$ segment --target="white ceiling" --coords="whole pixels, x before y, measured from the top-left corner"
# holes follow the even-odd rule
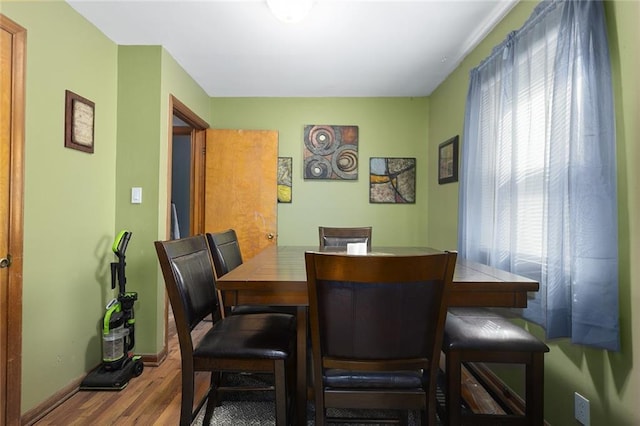
[[[196,82],[212,97],[402,97],[427,96],[445,79],[474,47],[514,5],[518,0],[316,0],[309,15],[299,23],[283,23],[272,16],[265,0],[66,0],[70,5],[103,32],[106,36],[119,45],[162,45]]]

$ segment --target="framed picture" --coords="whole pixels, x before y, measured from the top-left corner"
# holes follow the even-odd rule
[[[401,204],[411,204],[415,203],[416,197],[416,158],[394,158],[372,157],[370,160],[370,172],[369,199],[370,203]]]
[[[449,183],[458,181],[458,152],[459,136],[457,135],[439,145],[438,154],[438,183],[441,184]]]
[[[304,179],[347,180],[358,180],[358,158],[359,130],[358,126],[328,125],[304,125]]]
[[[292,203],[292,157],[278,157],[277,182],[277,197],[278,203]]]
[[[65,114],[65,147],[74,149],[89,153],[94,153],[94,132],[95,110],[95,103],[66,89]]]

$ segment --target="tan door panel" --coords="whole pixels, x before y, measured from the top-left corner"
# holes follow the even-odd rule
[[[236,231],[244,260],[251,258],[268,246],[276,244],[277,228],[277,176],[278,132],[267,130],[231,130],[207,129],[205,163],[205,185],[204,228],[205,232],[217,232],[232,228]]]

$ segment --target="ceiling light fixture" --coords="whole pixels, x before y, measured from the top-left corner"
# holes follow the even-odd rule
[[[294,23],[302,21],[309,13],[313,5],[313,0],[265,0],[272,14],[279,20],[286,23]]]

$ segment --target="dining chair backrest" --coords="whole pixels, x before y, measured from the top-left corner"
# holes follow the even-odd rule
[[[415,387],[403,397],[405,402],[414,397],[418,408],[428,408],[430,418],[435,418],[435,399],[436,379],[449,297],[457,254],[453,252],[406,256],[376,255],[350,255],[335,253],[306,252],[305,256],[309,297],[309,314],[311,329],[316,410],[347,403],[348,391],[353,394],[354,402],[362,409],[368,396],[364,390],[373,387],[387,387],[393,390],[380,398],[381,389],[370,408],[378,408],[385,404],[392,404],[394,397],[398,397],[396,386],[407,378],[399,372],[407,371],[422,377],[417,383],[425,383],[422,397]],[[371,373],[381,371],[400,376],[381,386],[379,375]],[[321,424],[323,419],[316,417],[316,424]]]
[[[319,226],[319,245],[321,249],[328,247],[345,247],[346,249],[348,243],[367,243],[367,250],[371,252],[372,240],[372,227],[331,227]]]
[[[243,260],[236,232],[232,228],[222,232],[205,234],[211,253],[216,273],[217,278],[219,278],[241,265]],[[248,314],[263,313],[295,313],[295,308],[279,306],[257,305],[245,305],[229,306],[223,307],[224,315]],[[218,291],[218,297],[221,304],[224,305],[223,295]]]
[[[218,303],[214,273],[211,258],[206,240],[202,235],[155,243],[169,298],[174,314],[179,340],[188,339],[184,343],[190,343],[188,333],[207,316],[217,313]]]
[[[205,233],[211,252],[217,277],[221,277],[238,266],[243,263],[242,256],[236,232],[232,228],[225,231],[214,233]]]

